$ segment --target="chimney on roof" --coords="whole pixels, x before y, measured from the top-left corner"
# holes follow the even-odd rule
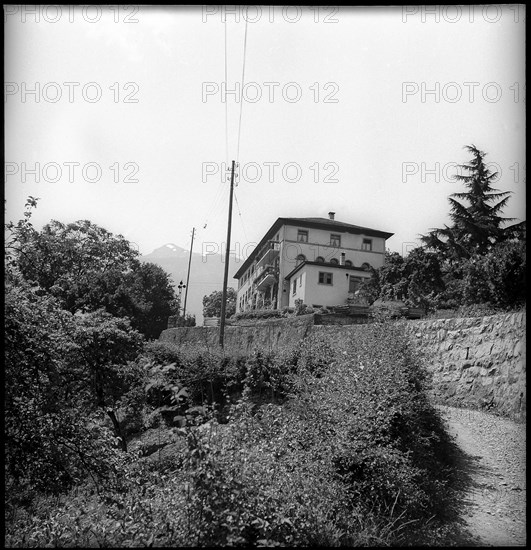
[[[330,220],[334,220],[335,214],[335,212],[330,212],[328,213],[329,217]]]

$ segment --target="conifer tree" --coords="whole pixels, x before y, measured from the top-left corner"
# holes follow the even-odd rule
[[[498,176],[498,172],[492,172],[484,162],[485,153],[473,145],[464,146],[473,156],[471,162],[458,166],[464,172],[455,176],[463,183],[467,191],[452,194],[448,199],[451,206],[450,217],[453,223],[451,227],[446,225],[442,228],[434,229],[420,239],[428,248],[440,251],[449,260],[459,260],[463,258],[467,258],[476,253],[482,254],[491,249],[493,245],[505,239],[507,232],[502,226],[513,219],[499,216],[509,201],[510,190],[502,192],[491,186]]]

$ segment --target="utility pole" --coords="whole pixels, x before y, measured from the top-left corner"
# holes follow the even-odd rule
[[[219,343],[222,349],[224,346],[224,335],[226,311],[227,288],[229,263],[230,240],[231,236],[232,212],[232,208],[234,184],[235,162],[233,159],[231,169],[230,192],[229,205],[228,222],[225,261],[224,278],[222,295],[219,341]]]
[[[194,226],[192,233],[191,240],[191,244],[189,257],[188,270],[186,283],[186,287],[184,303],[183,314],[183,322],[185,322],[186,310],[187,297],[189,285],[190,269],[191,265],[192,253],[195,230]]]

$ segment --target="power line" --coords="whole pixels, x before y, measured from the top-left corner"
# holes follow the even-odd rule
[[[226,192],[226,188],[223,181],[221,181],[218,186],[213,200],[209,209],[207,213],[206,219],[209,220],[212,215],[217,208],[220,204]]]
[[[241,87],[240,110],[239,120],[238,133],[237,150],[236,161],[239,162],[240,138],[241,130],[241,126],[243,106],[243,90],[245,79],[246,52],[247,34],[247,27],[248,23],[246,19],[245,27],[244,42],[243,57],[242,78]]]
[[[238,161],[239,157],[243,104],[243,88],[245,81],[246,53],[248,23],[246,20],[245,28],[243,50],[242,76],[239,120],[238,127],[237,152],[236,158]],[[213,221],[209,218],[218,210],[217,214],[213,219],[217,218],[219,214],[219,208],[224,201],[227,190],[224,184],[224,178],[222,175],[222,180],[219,185],[212,203],[208,211],[203,228],[204,230],[210,221]],[[225,88],[227,88],[228,76],[228,64],[227,45],[228,39],[227,23],[225,20],[224,35],[224,68]],[[228,167],[229,151],[228,110],[228,103],[225,99],[225,118],[226,164]],[[245,227],[238,202],[235,196],[240,218],[245,237],[247,239]]]
[[[225,175],[222,173],[221,181],[217,189],[213,200],[207,214],[203,228],[204,230],[210,221],[210,218],[216,209],[218,209],[225,196]],[[228,66],[227,43],[227,20],[224,23],[224,72],[225,90],[227,89],[228,81]],[[229,149],[228,126],[228,103],[225,97],[225,142],[226,166],[228,166],[229,160]]]
[[[225,127],[226,149],[226,163],[228,167],[229,157],[228,132],[228,103],[225,96]],[[224,46],[225,46],[224,50],[225,60],[225,91],[227,88],[227,82],[228,78],[227,74],[228,70],[227,65],[227,21],[225,21],[224,26],[224,34],[225,42]]]
[[[248,241],[248,238],[246,233],[245,226],[241,212],[238,201],[238,199],[235,191],[234,194],[234,195],[238,211],[244,234],[246,241]]]

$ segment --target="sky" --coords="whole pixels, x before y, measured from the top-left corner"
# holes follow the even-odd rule
[[[473,144],[487,153],[486,161],[500,174],[496,187],[514,193],[503,215],[525,220],[525,8],[521,5],[354,8],[312,7],[237,7],[235,12],[222,6],[169,7],[117,6],[10,6],[4,6],[5,49],[4,90],[5,124],[5,219],[20,220],[27,196],[40,197],[32,222],[39,227],[53,219],[67,223],[84,218],[128,239],[143,255],[169,242],[189,250],[192,227],[196,229],[194,252],[225,252],[229,195],[226,168],[233,159],[239,162],[231,239],[233,252],[245,257],[278,217],[325,217],[334,210],[336,220],[395,233],[386,243],[390,250],[404,253],[418,244],[418,235],[449,222],[448,195],[463,190],[463,184],[455,180],[457,165],[471,160],[463,146]]]

